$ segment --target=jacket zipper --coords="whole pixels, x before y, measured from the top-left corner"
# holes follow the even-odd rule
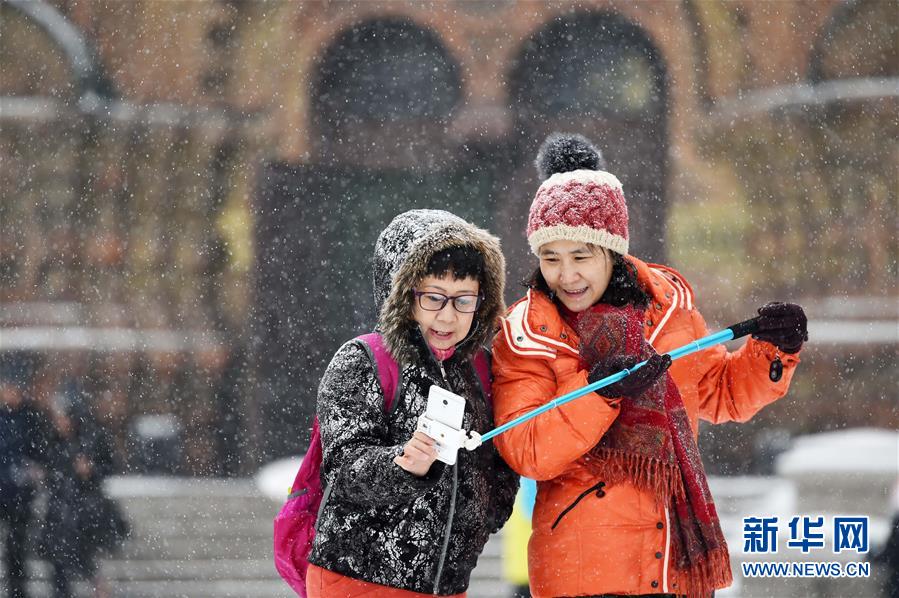
[[[453,467],[453,492],[452,492],[448,519],[440,557],[438,564],[438,568],[433,590],[434,595],[439,594],[439,588],[447,554],[449,541],[452,529],[452,524],[455,512],[458,478],[458,461]]]
[[[595,492],[598,499],[605,495],[603,488],[606,485],[604,481],[601,481],[582,492],[572,503],[561,512],[551,527],[552,531],[570,511],[576,507],[579,502],[589,495],[591,492]]]
[[[433,594],[438,594],[443,571],[448,550],[449,539],[451,534],[456,502],[458,482],[458,461],[453,466],[453,480],[451,500],[447,522],[440,556],[438,562],[438,566],[436,576],[434,583]],[[435,359],[440,369],[444,384],[445,384],[449,390],[450,385],[442,362]]]
[[[333,488],[332,484],[327,484],[323,493],[323,496],[318,510],[316,514],[315,524],[313,526],[316,533],[319,531],[319,526],[322,520],[322,514],[328,502]]]

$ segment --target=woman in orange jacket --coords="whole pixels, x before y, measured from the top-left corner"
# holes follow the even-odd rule
[[[799,360],[798,353],[807,336],[805,315],[799,305],[775,303],[760,308],[760,331],[733,354],[720,345],[673,362],[664,353],[709,333],[695,305],[692,288],[679,273],[668,267],[645,263],[628,255],[627,207],[619,180],[605,171],[601,156],[584,137],[554,135],[542,147],[537,162],[544,179],[529,212],[528,241],[540,261],[526,296],[509,308],[494,346],[495,423],[503,424],[559,396],[648,358],[648,364],[619,382],[547,412],[498,436],[494,442],[502,455],[516,472],[539,481],[529,549],[530,584],[534,596],[679,595],[707,597],[732,581],[727,550],[696,444],[699,417],[711,422],[744,421],[785,394]]]

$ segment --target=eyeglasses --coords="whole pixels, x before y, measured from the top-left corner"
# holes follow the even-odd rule
[[[472,313],[476,312],[482,301],[483,297],[479,295],[461,295],[453,297],[434,292],[428,292],[413,290],[413,293],[417,299],[419,305],[423,310],[430,311],[441,311],[450,300],[455,310],[461,313]]]

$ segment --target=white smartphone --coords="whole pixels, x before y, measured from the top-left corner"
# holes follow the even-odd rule
[[[465,398],[432,384],[430,388],[426,410],[418,428],[436,441],[435,447],[438,455],[438,460],[451,465],[456,462],[457,453],[465,434],[461,430],[465,406]]]
[[[465,398],[433,384],[429,390],[427,405],[425,415],[430,419],[441,423],[455,429],[461,429],[464,414],[465,404]]]

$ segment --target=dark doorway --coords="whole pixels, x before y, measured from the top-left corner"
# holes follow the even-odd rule
[[[372,329],[376,321],[370,269],[371,257],[378,233],[400,212],[414,208],[446,209],[482,226],[489,226],[494,209],[492,168],[447,135],[447,127],[463,94],[457,66],[436,35],[405,18],[388,18],[363,22],[339,33],[323,53],[311,85],[314,163],[306,165],[272,164],[264,169],[257,200],[257,295],[254,319],[256,361],[260,378],[259,417],[264,435],[264,459],[303,451],[314,412],[318,381],[332,355],[343,342]]]

